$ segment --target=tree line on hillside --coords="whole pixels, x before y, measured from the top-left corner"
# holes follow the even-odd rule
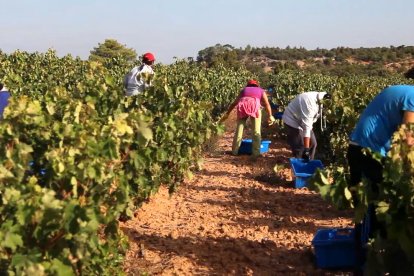
[[[237,48],[228,44],[217,44],[198,51],[197,59],[187,58],[191,62],[196,62],[207,67],[223,66],[236,69],[243,67],[255,74],[261,79],[265,78],[268,72],[276,73],[286,70],[301,70],[309,72],[340,76],[354,75],[385,76],[398,74],[410,78],[414,78],[414,46],[398,46],[366,48],[362,47],[358,48],[340,47],[329,49],[320,49],[308,50],[303,47],[288,47],[284,48],[274,47],[252,47],[248,45],[244,48]],[[137,60],[137,52],[133,49],[121,44],[116,39],[106,39],[103,43],[99,43],[90,53],[89,60],[102,62],[107,59],[119,57],[132,63]]]
[[[249,58],[261,57],[277,61],[290,61],[314,59],[333,59],[337,61],[342,61],[351,58],[357,61],[366,62],[395,62],[407,59],[412,59],[414,55],[414,46],[404,46],[404,45],[396,47],[392,46],[388,47],[362,48],[364,47],[357,48],[339,47],[331,49],[330,50],[318,48],[314,50],[308,50],[303,47],[292,47],[288,46],[284,49],[277,47],[268,47],[254,48],[249,45],[244,48],[236,48],[228,44],[225,45],[217,44],[214,46],[208,47],[198,52],[197,61],[203,61],[208,63],[212,63],[218,59],[236,59],[240,61],[244,58],[251,57]]]
[[[392,46],[388,47],[360,48],[339,47],[328,50],[319,48],[312,50],[308,50],[303,47],[287,47],[283,49],[278,47],[266,47],[256,48],[249,45],[244,48],[236,48],[228,44],[223,45],[217,44],[198,51],[197,62],[203,63],[209,67],[213,67],[219,64],[236,68],[244,66],[252,72],[260,74],[270,70],[276,72],[287,69],[304,70],[317,73],[323,73],[335,75],[361,74],[383,76],[397,73],[398,74],[404,73],[411,68],[414,61],[414,46],[407,46],[403,45],[396,47]]]

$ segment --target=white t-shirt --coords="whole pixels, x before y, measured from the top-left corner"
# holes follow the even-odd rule
[[[151,66],[144,64],[142,64],[142,65],[134,67],[125,77],[124,81],[126,84],[125,96],[129,96],[138,95],[138,94],[143,92],[147,87],[151,86],[151,81],[154,74],[154,72]]]
[[[289,103],[287,107],[284,111],[282,119],[284,123],[303,132],[303,137],[310,137],[311,131],[313,127],[313,123],[317,121],[317,120],[320,115],[320,106],[318,102],[320,100],[325,96],[326,92],[320,92],[313,91],[301,93],[297,96]]]

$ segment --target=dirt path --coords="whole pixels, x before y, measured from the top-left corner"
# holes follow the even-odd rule
[[[269,152],[254,163],[248,156],[233,156],[229,153],[233,133],[227,133],[219,142],[219,154],[206,157],[202,172],[197,173],[193,179],[182,184],[176,193],[170,197],[164,188],[138,211],[135,218],[122,224],[122,229],[130,237],[131,247],[127,254],[124,270],[130,275],[140,275],[145,272],[151,275],[309,275],[339,274],[315,269],[311,247],[311,241],[318,228],[329,227],[346,227],[352,225],[349,213],[337,211],[321,199],[319,195],[306,189],[293,189],[288,161],[289,153],[285,144],[275,141],[271,142]],[[286,166],[276,173],[272,170],[275,164]]]

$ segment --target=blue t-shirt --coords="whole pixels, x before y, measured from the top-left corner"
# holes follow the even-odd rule
[[[393,134],[402,122],[404,111],[414,111],[414,85],[394,85],[386,88],[379,93],[368,105],[361,115],[357,124],[350,136],[350,140],[359,144],[360,146],[369,148],[374,151],[379,153],[384,157],[391,147],[391,139]]]
[[[0,91],[0,117],[1,119],[3,117],[3,113],[5,108],[8,104],[9,96],[10,98],[10,93],[7,91]]]

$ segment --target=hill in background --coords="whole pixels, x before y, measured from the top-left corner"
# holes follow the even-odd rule
[[[312,72],[336,75],[342,75],[357,74],[382,76],[396,74],[404,74],[414,67],[414,46],[407,46],[403,45],[396,47],[392,46],[388,47],[360,48],[337,47],[329,50],[318,48],[314,50],[308,50],[302,47],[287,47],[283,49],[276,47],[266,47],[256,48],[248,45],[244,48],[236,48],[228,44],[225,45],[218,44],[204,49],[198,52],[197,61],[206,64],[206,66],[211,67],[221,64],[230,67],[237,68],[243,66],[254,73],[261,74],[269,72],[278,72],[285,69],[291,69],[304,70]]]

